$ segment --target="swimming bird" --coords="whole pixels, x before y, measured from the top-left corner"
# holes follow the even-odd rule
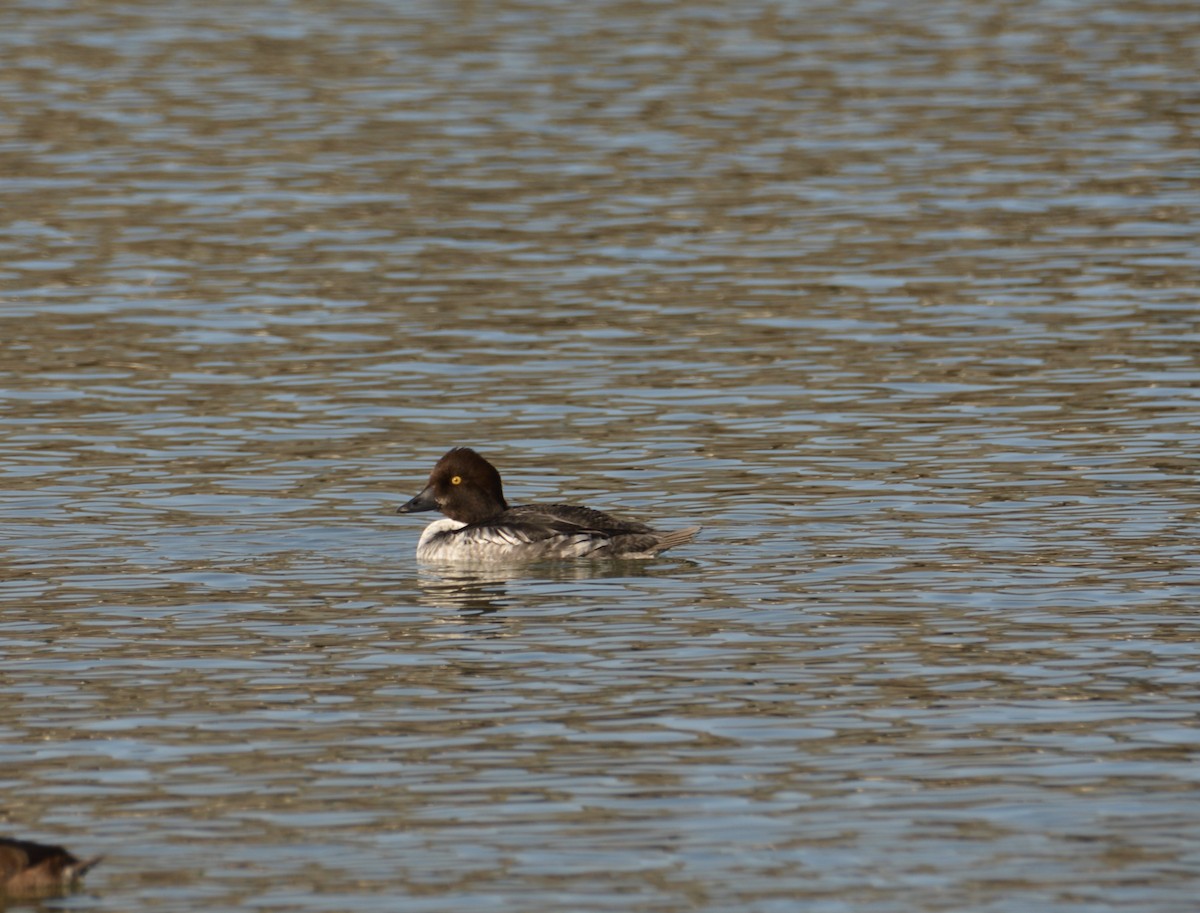
[[[425,489],[396,510],[401,514],[439,509],[447,518],[432,522],[422,533],[417,549],[417,560],[432,562],[520,562],[544,559],[603,558],[649,558],[669,548],[691,541],[702,527],[696,526],[670,532],[660,532],[643,523],[619,519],[606,513],[581,506],[558,504],[509,505],[504,497],[500,474],[490,462],[468,447],[450,449],[433,468]]]
[[[4,898],[48,896],[61,892],[75,885],[91,867],[101,860],[100,856],[83,862],[62,847],[11,838],[0,837],[0,908]]]

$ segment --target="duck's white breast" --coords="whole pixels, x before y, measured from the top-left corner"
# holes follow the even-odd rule
[[[441,535],[463,528],[465,523],[447,518],[443,518],[432,522],[424,529],[418,543],[417,550],[417,557],[436,561],[438,557],[444,557],[437,554],[445,549],[447,543],[434,541]]]
[[[585,556],[601,545],[603,540],[587,534],[564,534],[534,541],[522,530],[500,526],[475,528],[460,535],[454,535],[467,524],[448,519],[441,519],[430,524],[423,532],[417,547],[417,559],[431,562],[495,562],[530,561],[551,558],[576,558]]]

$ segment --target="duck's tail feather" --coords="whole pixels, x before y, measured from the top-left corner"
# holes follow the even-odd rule
[[[63,873],[65,881],[72,883],[82,878],[90,869],[103,860],[104,855],[99,855],[86,860],[76,861],[64,867]]]
[[[654,552],[658,553],[679,545],[689,542],[701,531],[702,526],[695,526],[659,534]]]

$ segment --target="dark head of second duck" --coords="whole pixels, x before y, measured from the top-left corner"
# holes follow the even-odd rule
[[[437,509],[447,518],[432,522],[422,534],[417,550],[418,560],[437,562],[515,562],[545,559],[596,558],[647,558],[693,539],[700,530],[700,526],[662,533],[643,523],[620,519],[609,514],[581,506],[558,504],[509,505],[504,497],[501,476],[492,464],[472,449],[463,447],[450,450],[435,464],[425,488],[396,511],[405,514]]]

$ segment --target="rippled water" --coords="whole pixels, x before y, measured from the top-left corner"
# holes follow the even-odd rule
[[[0,9],[0,475],[0,775],[3,831],[108,856],[68,907],[99,910],[758,911],[1192,911],[1200,879],[1200,546],[1200,242],[1199,6],[1172,2],[528,3],[36,3]],[[703,522],[701,540],[653,561],[441,574],[412,557],[425,517],[394,516],[447,447],[472,444],[499,464],[511,500],[568,499],[674,527]]]

